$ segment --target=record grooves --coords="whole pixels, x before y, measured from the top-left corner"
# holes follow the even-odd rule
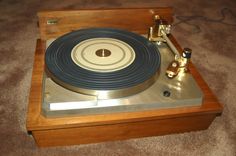
[[[46,68],[49,75],[54,81],[67,88],[77,92],[94,95],[98,95],[100,91],[105,91],[113,93],[108,97],[117,97],[132,94],[139,92],[148,87],[155,82],[155,78],[158,74],[160,66],[160,54],[158,50],[154,44],[143,37],[134,33],[122,30],[106,28],[94,28],[92,29],[84,29],[72,32],[61,37],[55,40],[47,49],[45,59]],[[104,38],[109,38],[123,42],[127,43],[134,51],[135,55],[135,58],[131,64],[124,68],[119,70],[108,72],[99,72],[86,69],[76,64],[73,60],[71,56],[72,51],[75,46],[87,40]]]

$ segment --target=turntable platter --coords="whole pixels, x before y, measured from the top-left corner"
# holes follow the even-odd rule
[[[57,39],[48,47],[45,56],[45,61],[47,73],[54,81],[66,88],[80,93],[99,96],[97,98],[105,99],[122,97],[138,93],[152,85],[155,81],[158,75],[160,66],[160,53],[154,44],[138,34],[122,30],[107,28],[94,28],[92,29],[84,29],[72,32]]]

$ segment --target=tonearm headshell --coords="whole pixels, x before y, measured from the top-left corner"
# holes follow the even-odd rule
[[[154,26],[150,27],[149,30],[148,34],[148,38],[150,41],[157,42],[157,44],[161,44],[162,42],[166,42],[174,54],[175,56],[173,61],[171,62],[166,70],[166,74],[168,78],[173,78],[179,74],[183,74],[189,71],[188,69],[188,65],[191,57],[192,50],[189,48],[184,48],[182,52],[179,52],[179,51],[172,42],[169,38],[168,36],[170,33],[171,29],[171,25],[165,20],[161,19],[162,18],[158,15],[155,15],[154,18]]]

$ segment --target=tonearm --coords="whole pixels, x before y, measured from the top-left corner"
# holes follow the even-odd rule
[[[192,50],[189,48],[184,48],[182,52],[179,52],[179,51],[168,37],[170,33],[171,29],[171,26],[166,20],[162,19],[161,18],[159,15],[155,15],[154,18],[154,26],[151,26],[149,29],[148,35],[148,39],[153,42],[155,42],[160,45],[162,42],[166,42],[172,51],[174,55],[175,56],[173,61],[171,62],[166,70],[166,74],[168,78],[173,78],[179,74],[183,74],[189,71],[188,69],[188,65],[191,57]]]

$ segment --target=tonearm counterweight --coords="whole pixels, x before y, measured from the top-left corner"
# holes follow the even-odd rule
[[[170,33],[171,29],[171,25],[166,21],[162,19],[161,19],[159,15],[155,15],[154,18],[154,26],[150,27],[149,30],[148,34],[148,38],[150,41],[157,42],[157,44],[161,44],[161,42],[166,42],[174,54],[174,60],[171,62],[166,70],[166,74],[168,78],[173,78],[179,74],[182,74],[188,72],[188,66],[191,56],[192,50],[189,48],[184,48],[182,52],[179,52],[178,50],[169,38],[168,36]]]

